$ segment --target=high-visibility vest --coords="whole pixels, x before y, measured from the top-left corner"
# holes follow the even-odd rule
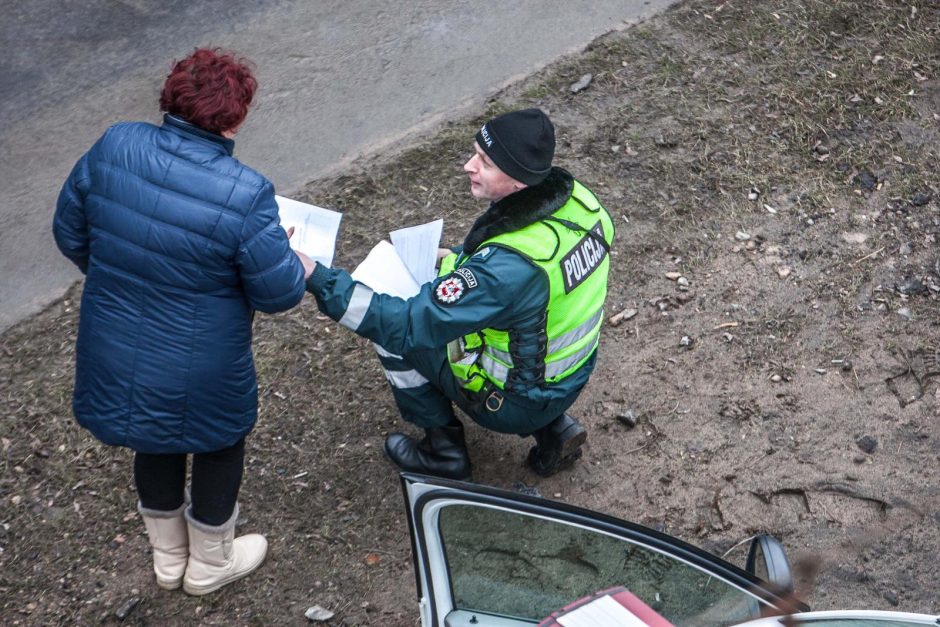
[[[559,382],[579,369],[597,348],[603,317],[609,266],[609,249],[615,232],[610,216],[590,190],[574,180],[572,197],[550,216],[516,231],[498,235],[481,243],[477,250],[490,246],[506,248],[524,256],[543,271],[548,279],[550,293],[547,307],[545,355],[541,365],[544,369],[541,379],[546,385]],[[464,388],[478,392],[488,381],[503,390],[514,366],[508,330],[488,328],[459,338],[448,345],[448,358],[453,373]],[[463,266],[472,256],[458,256],[453,267]],[[442,267],[442,274],[452,269]]]

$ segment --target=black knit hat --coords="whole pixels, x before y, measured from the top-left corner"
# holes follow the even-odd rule
[[[533,108],[508,113],[497,117],[484,124],[476,135],[476,140],[481,149],[487,154],[497,167],[510,177],[527,185],[535,185],[543,181],[550,171],[555,147],[554,127],[548,117],[541,110]]]

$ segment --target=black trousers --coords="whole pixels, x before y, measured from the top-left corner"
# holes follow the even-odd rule
[[[192,454],[191,498],[192,514],[195,519],[208,525],[217,526],[228,521],[234,510],[243,475],[245,442],[243,438],[230,447],[209,453]],[[144,508],[165,511],[175,510],[183,504],[186,481],[187,454],[148,454],[136,452],[134,462],[134,478],[141,504]]]

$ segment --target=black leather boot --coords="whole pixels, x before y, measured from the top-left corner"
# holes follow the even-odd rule
[[[581,447],[586,440],[586,431],[575,419],[567,414],[564,414],[532,434],[537,444],[530,449],[527,459],[528,466],[539,475],[545,477],[550,476],[573,465],[582,455]]]
[[[392,433],[386,439],[384,449],[387,456],[402,470],[455,479],[468,479],[471,475],[471,464],[466,447],[463,426],[458,420],[449,425],[425,429],[425,437],[419,441],[402,433]]]

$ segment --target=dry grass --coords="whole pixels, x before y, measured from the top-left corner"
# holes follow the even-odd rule
[[[481,207],[469,197],[460,167],[482,119],[514,107],[541,106],[556,122],[561,163],[598,192],[619,225],[609,307],[635,306],[642,311],[629,325],[607,329],[599,367],[580,407],[592,431],[589,460],[568,475],[540,484],[543,492],[669,530],[718,551],[754,530],[773,530],[789,544],[827,556],[816,583],[818,606],[884,607],[887,592],[900,593],[900,610],[935,610],[936,566],[923,564],[923,552],[940,550],[934,473],[920,474],[936,465],[940,308],[938,147],[940,143],[940,5],[933,1],[692,0],[645,24],[614,34],[499,95],[474,119],[453,121],[411,151],[365,160],[342,177],[310,183],[302,198],[345,211],[338,264],[351,267],[380,238],[396,227],[444,216],[447,242],[459,241]],[[71,421],[70,404],[79,287],[65,299],[0,336],[0,622],[45,624],[114,622],[114,610],[130,595],[144,598],[130,621],[266,624],[300,616],[313,601],[337,609],[348,624],[414,624],[408,548],[394,475],[376,451],[398,420],[370,347],[319,316],[311,303],[285,315],[259,318],[255,333],[263,412],[250,444],[244,508],[252,529],[271,533],[275,557],[246,587],[199,600],[154,591],[147,570],[146,542],[134,513],[128,452],[101,447]],[[848,499],[774,497],[773,492],[829,473],[885,490],[896,503],[916,502],[887,516]],[[471,432],[480,481],[506,486],[518,478],[522,444]],[[855,463],[854,435],[880,432],[884,451]],[[643,416],[640,427],[626,434],[607,415],[627,405]],[[692,291],[684,295],[662,276],[675,268],[692,278]],[[570,94],[568,86],[589,71],[594,82],[581,94]],[[676,349],[685,333],[697,339],[690,349]],[[916,278],[927,291],[898,289]],[[739,229],[752,235],[750,244],[733,239]],[[364,565],[366,554],[381,555],[380,565]]]

